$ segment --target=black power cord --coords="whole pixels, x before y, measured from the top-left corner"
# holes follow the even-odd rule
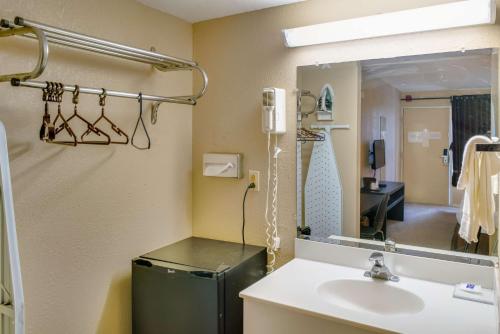
[[[249,190],[255,188],[255,183],[251,182],[247,187],[245,191],[243,199],[242,212],[242,244],[245,245],[245,205],[247,194]]]

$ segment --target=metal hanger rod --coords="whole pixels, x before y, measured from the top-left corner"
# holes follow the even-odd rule
[[[188,98],[178,97],[167,97],[151,95],[147,95],[143,94],[141,99],[150,101],[176,103],[180,104],[195,105],[196,101]],[[42,89],[47,87],[46,82],[42,82],[31,80],[22,81],[17,79],[12,79],[11,82],[12,86],[23,87],[35,88]],[[138,100],[139,98],[139,93],[133,93],[109,90],[106,90],[106,96],[135,99]],[[83,87],[79,86],[80,93],[86,94],[99,95],[103,93],[103,89],[99,88],[95,88]],[[69,85],[64,85],[64,91],[73,92],[75,91],[75,86]]]
[[[68,39],[61,39],[57,36],[52,36],[47,33],[47,40],[53,44],[61,46],[65,46],[86,51],[112,56],[120,58],[144,63],[162,67],[165,67],[165,64],[159,60],[154,60],[142,58],[132,54],[120,53],[113,51],[99,48],[95,46],[90,45],[86,45],[82,43],[74,42]],[[29,36],[25,35],[27,37],[33,37]]]
[[[124,54],[108,50],[98,48],[96,45],[86,45],[80,42],[72,41],[70,39],[62,38],[59,36],[53,36],[49,34],[46,34],[47,41],[53,44],[60,46],[64,46],[82,50],[111,56],[133,61],[135,61],[153,65],[156,66],[165,68],[167,70],[173,70],[177,68],[167,68],[164,63],[159,60],[151,60],[131,55]],[[22,37],[26,37],[32,39],[38,39],[38,37],[31,33],[22,35]]]
[[[193,61],[165,55],[154,52],[141,49],[97,38],[63,29],[54,27],[37,22],[25,19],[21,17],[15,17],[15,25],[24,26],[37,28],[52,35],[53,34],[75,39],[82,42],[91,43],[99,45],[103,48],[125,51],[139,56],[148,57],[153,57],[161,61],[177,63],[181,65],[193,66],[197,66],[197,63]]]
[[[12,86],[18,86],[36,88],[44,88],[47,83],[28,80],[38,78],[45,69],[49,52],[49,43],[72,48],[148,64],[161,71],[183,70],[192,71],[198,71],[202,77],[203,83],[199,91],[192,95],[169,97],[150,95],[143,95],[143,100],[155,101],[155,110],[163,102],[195,105],[197,99],[203,96],[207,90],[208,84],[208,74],[195,61],[169,56],[155,52],[129,46],[51,26],[19,17],[16,17],[13,23],[5,19],[0,20],[0,37],[14,36],[15,35],[38,40],[39,44],[38,64],[31,72],[10,74],[0,74],[0,82],[11,80]],[[108,91],[109,96],[138,99],[138,94],[118,91]],[[102,89],[82,87],[80,91],[87,94],[102,94]],[[74,86],[65,85],[63,90],[74,92]]]
[[[447,97],[411,97],[410,99],[402,98],[401,97],[400,101],[408,102],[424,100],[450,100],[451,98],[451,96],[449,96]]]
[[[493,143],[489,144],[476,144],[476,151],[479,152],[500,152],[500,143]]]
[[[350,125],[328,125],[314,124],[309,127],[312,129],[320,129],[328,131],[330,131],[334,129],[350,129]]]

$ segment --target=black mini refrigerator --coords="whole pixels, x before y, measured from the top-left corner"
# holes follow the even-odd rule
[[[133,334],[243,334],[243,301],[238,297],[239,292],[265,276],[266,268],[266,251],[264,247],[253,246],[201,238],[191,237],[143,255],[132,261],[132,292]]]

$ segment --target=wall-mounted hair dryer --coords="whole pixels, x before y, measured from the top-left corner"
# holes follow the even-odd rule
[[[262,131],[265,133],[278,134],[282,134],[286,132],[286,98],[284,89],[276,88],[264,88],[263,91],[262,120]]]

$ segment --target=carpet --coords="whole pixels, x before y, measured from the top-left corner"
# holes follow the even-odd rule
[[[457,222],[456,217],[456,213],[457,209],[452,207],[420,204],[405,203],[405,222],[387,220],[387,238],[394,240],[397,243],[448,250],[450,250],[452,240]]]

